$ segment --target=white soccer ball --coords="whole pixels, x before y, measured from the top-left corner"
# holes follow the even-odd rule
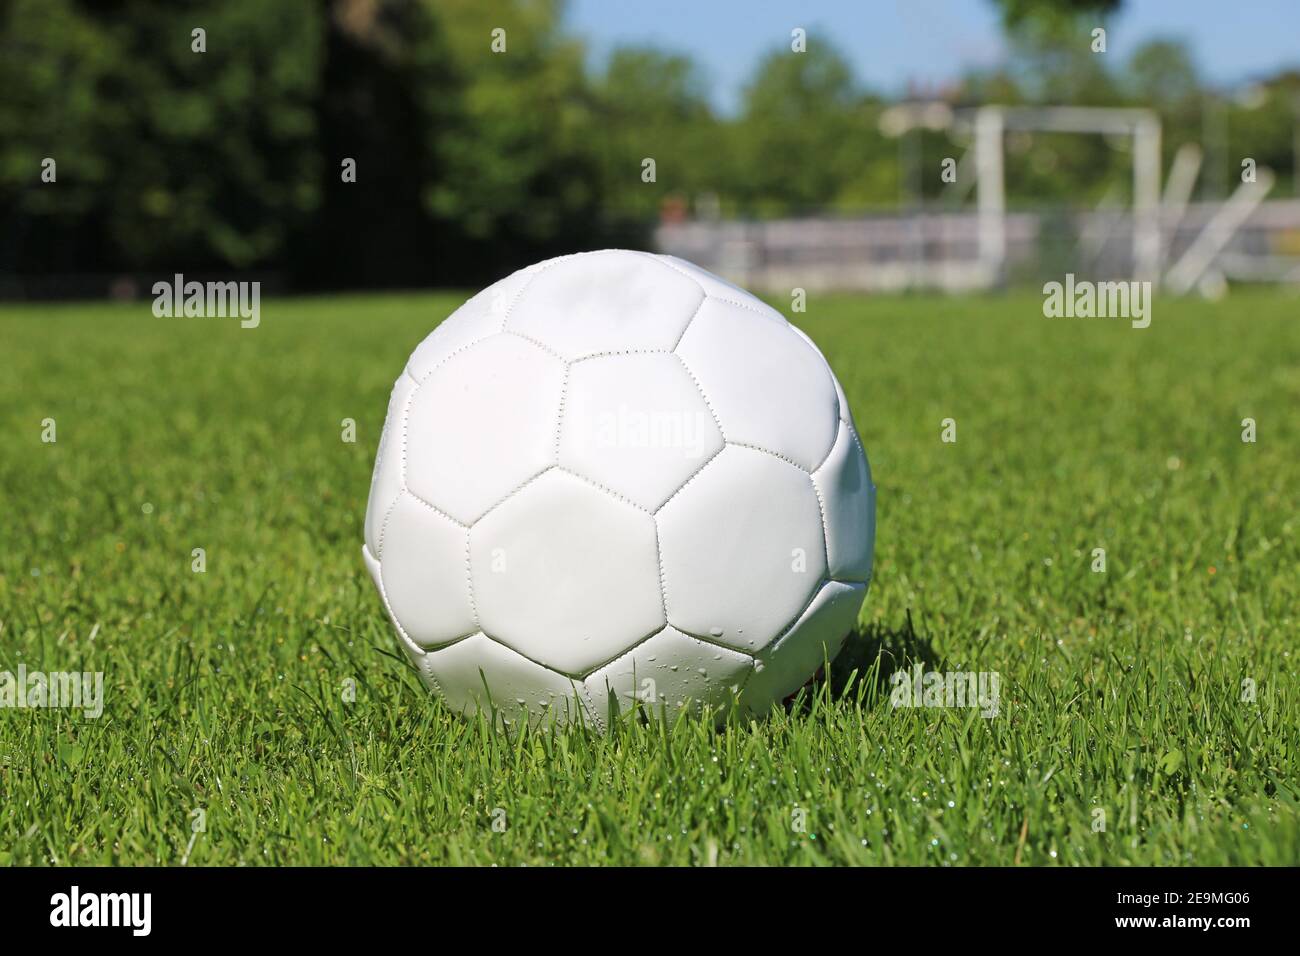
[[[638,703],[650,709],[728,705],[734,693],[748,713],[762,713],[807,682],[838,650],[855,623],[872,569],[875,487],[842,390],[816,346],[776,311],[737,287],[681,259],[612,249],[550,260],[514,273],[470,299],[417,346],[393,389],[376,459],[365,523],[364,558],[407,653],[427,685],[462,713],[489,708],[507,722],[523,717],[580,718],[599,726]]]

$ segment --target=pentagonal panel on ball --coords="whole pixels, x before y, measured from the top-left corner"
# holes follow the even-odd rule
[[[832,384],[835,390],[837,401],[839,419],[852,425],[853,421],[850,407],[841,384],[832,369],[830,375]],[[804,341],[823,361],[830,371],[830,364],[826,360],[824,355],[816,344],[803,330],[792,324],[789,328]]]
[[[709,409],[679,359],[670,353],[605,356],[577,362],[569,369],[560,434],[559,464],[595,481],[647,509],[654,510],[722,447],[722,437]]]
[[[767,453],[729,445],[657,513],[668,623],[682,630],[751,653],[761,650],[795,619],[826,572],[820,510],[809,474]]]
[[[646,709],[658,713],[662,707],[671,712],[689,705],[696,713],[705,705],[722,708],[753,673],[754,660],[747,655],[698,640],[671,627],[667,627],[621,657],[596,671],[586,679],[587,695],[597,714],[607,718],[635,707],[638,702]]]
[[[600,353],[636,350],[671,350],[704,297],[698,284],[651,256],[631,251],[609,250],[575,256],[549,266],[536,276],[518,300],[507,321],[506,328],[537,340],[569,359]]]
[[[439,693],[452,709],[465,714],[494,711],[507,726],[520,719],[536,722],[551,720],[563,724],[582,720],[588,714],[582,684],[530,661],[482,634],[476,634],[456,644],[426,654],[418,661],[418,669],[427,686]]]
[[[397,380],[391,390],[386,419],[382,430],[371,482],[364,527],[365,542],[372,556],[378,559],[382,554],[382,530],[384,522],[402,490],[402,439],[407,402],[417,383],[405,372]]]
[[[704,303],[676,350],[697,380],[719,421],[726,441],[758,446],[789,458],[809,471],[821,463],[833,444],[838,423],[836,395],[830,372],[821,356],[788,325],[771,322],[740,306],[710,298]]]
[[[775,703],[795,692],[814,676],[824,663],[834,660],[854,626],[865,595],[866,585],[832,582],[824,584],[794,626],[771,647],[759,655],[754,675],[742,689],[741,702],[750,713],[764,713]]]
[[[452,356],[424,381],[411,400],[405,431],[405,484],[414,494],[463,523],[470,524],[500,499],[552,463],[564,364],[539,347],[514,335],[496,334]]]
[[[747,291],[719,276],[702,268],[694,263],[669,255],[659,254],[659,258],[693,279],[700,284],[707,295],[735,302],[750,308],[757,314],[764,318],[782,325],[786,324],[785,318],[777,311]]]
[[[454,353],[490,335],[502,331],[506,318],[519,294],[546,264],[539,263],[517,271],[482,290],[464,303],[442,322],[417,346],[408,362],[408,369],[417,380],[422,379]]]
[[[383,589],[391,611],[411,641],[421,649],[447,644],[478,629],[472,611],[467,564],[468,531],[404,492],[387,518],[384,531],[384,552],[380,562]]]
[[[385,595],[381,569],[379,560],[373,556],[368,546],[363,545],[362,550],[363,560],[373,582],[383,601],[386,613],[398,632],[402,649],[406,652],[409,659],[417,662],[426,651],[414,644],[406,634],[404,628],[395,615]]]
[[[416,347],[408,360],[407,367],[409,372],[417,381],[423,379],[449,357],[458,351],[501,331],[504,319],[490,310],[488,301],[482,292],[465,303],[435,327]]]
[[[583,675],[620,654],[664,625],[653,517],[569,473],[553,469],[527,485],[482,518],[470,531],[472,581],[480,625],[488,635],[551,669],[570,675]]]
[[[851,424],[841,422],[836,443],[826,461],[812,476],[820,494],[825,513],[827,550],[830,578],[867,583],[871,575],[875,528],[875,492],[867,460]]]

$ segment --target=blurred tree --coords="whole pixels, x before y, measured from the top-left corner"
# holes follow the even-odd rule
[[[1118,0],[1055,2],[1048,0],[1001,0],[1008,37],[1014,53],[1010,67],[1027,98],[1033,102],[1058,104],[1115,105],[1122,99],[1109,70],[1108,52],[1094,52],[1093,30],[1105,27],[1104,16],[1119,7]]]
[[[439,91],[446,97],[453,81],[439,53],[444,38],[426,6],[406,0],[334,0],[324,6],[326,15],[322,62],[313,103],[318,128],[320,209],[312,228],[296,237],[288,256],[301,283],[329,287],[427,284],[439,276],[433,252],[433,222],[422,206],[422,185],[436,174],[421,130],[441,124],[442,117],[425,109],[419,91]],[[343,181],[343,161],[355,161],[355,182]]]
[[[735,189],[744,209],[763,216],[807,210],[851,197],[857,202],[876,198],[892,201],[897,195],[897,170],[893,177],[865,174],[864,169],[885,152],[892,155],[896,148],[886,144],[877,130],[876,111],[857,89],[850,66],[829,42],[814,37],[805,53],[795,54],[779,49],[763,59],[745,93],[742,113],[734,128],[738,168]],[[884,184],[883,196],[874,194]]]
[[[245,267],[273,255],[317,204],[315,132],[311,100],[319,67],[321,15],[312,0],[289,0],[269,5],[253,0],[236,0],[183,8],[139,2],[85,3],[69,0],[8,0],[0,10],[0,85],[7,93],[0,105],[0,203],[14,219],[4,229],[21,236],[15,255],[20,269],[147,268],[219,261]],[[42,157],[57,161],[58,184],[39,184]],[[192,52],[192,29],[206,29],[206,52]]]
[[[1134,100],[1162,110],[1176,109],[1196,102],[1199,94],[1199,81],[1196,69],[1190,55],[1182,44],[1176,40],[1157,39],[1146,42],[1133,52],[1128,64],[1127,92]]]
[[[1027,28],[1044,27],[1055,31],[1060,28],[1066,28],[1084,18],[1093,18],[1112,14],[1122,6],[1122,0],[993,0],[1001,11],[1004,28],[1013,32]]]
[[[1162,118],[1162,168],[1168,171],[1179,148],[1185,144],[1199,142],[1203,132],[1202,90],[1194,62],[1183,44],[1177,40],[1155,39],[1143,44],[1132,54],[1121,82],[1125,95],[1133,105],[1140,105],[1156,110]]]
[[[847,60],[818,35],[803,54],[779,48],[758,62],[736,118],[715,115],[698,65],[684,55],[641,47],[619,48],[590,76],[581,44],[564,31],[561,0],[200,0],[164,5],[138,0],[0,0],[0,271],[30,273],[249,267],[286,270],[299,287],[481,283],[537,258],[599,245],[643,245],[657,216],[692,208],[754,217],[889,206],[942,188],[935,174],[901,183],[902,154],[914,169],[931,170],[966,145],[929,130],[903,142],[884,138],[878,126],[886,102],[861,90]],[[1149,41],[1122,66],[1091,50],[1092,31],[1120,7],[1119,0],[995,0],[1015,54],[999,69],[971,73],[946,97],[956,106],[995,103],[1146,105],[1159,110],[1165,123],[1166,167],[1179,143],[1191,140],[1222,142],[1212,166],[1226,190],[1245,156],[1287,177],[1300,147],[1300,74],[1280,74],[1236,95],[1209,95],[1183,47],[1166,40]],[[1008,135],[1006,175],[1011,203],[1124,200],[1132,176],[1125,143],[1090,136]],[[57,160],[58,184],[40,182],[44,158]],[[341,181],[343,159],[357,161],[356,183]],[[642,181],[643,159],[656,159],[657,182]],[[191,49],[195,27],[206,30],[206,52]]]
[[[1094,52],[1094,30],[1106,27],[1106,18],[1120,9],[1121,0],[996,0],[1013,54],[1005,68],[982,77],[968,76],[966,93],[975,102],[1003,102],[1016,104],[1126,106],[1126,97],[1110,68],[1110,52]],[[1007,136],[1006,179],[1010,185],[1008,203],[1085,200],[1090,203],[1122,201],[1130,190],[1131,164],[1126,140],[1110,142],[1099,136],[1019,133]]]
[[[1264,79],[1242,90],[1228,105],[1228,142],[1233,189],[1240,180],[1242,160],[1252,158],[1258,167],[1270,167],[1278,177],[1271,196],[1277,198],[1300,194],[1296,177],[1300,170],[1300,72],[1292,70]]]
[[[708,105],[703,77],[690,58],[647,48],[627,47],[615,50],[595,84],[595,120],[599,135],[592,137],[600,165],[606,214],[619,221],[653,218],[668,198],[678,196],[684,203],[704,193],[726,194],[733,179],[725,130]],[[656,183],[643,182],[642,163],[647,157],[656,160]]]
[[[585,74],[581,47],[560,32],[560,0],[425,0],[446,41],[436,49],[424,49],[423,56],[443,58],[451,77],[450,89],[430,87],[416,91],[426,122],[421,131],[438,173],[423,188],[424,205],[437,221],[439,255],[465,269],[494,275],[524,260],[589,246],[600,234],[600,202],[591,95]],[[505,52],[493,51],[494,30],[505,31],[495,37]]]
[[[538,256],[583,247],[598,237],[600,198],[590,96],[579,46],[560,33],[558,0],[230,0],[161,6],[140,0],[0,0],[0,191],[0,255],[9,271],[64,272],[110,269],[287,267],[300,285],[343,286],[478,281]],[[40,162],[47,155],[58,161],[58,184],[42,187]],[[356,161],[356,182],[342,182],[343,159]],[[205,52],[193,50],[191,30],[205,30]],[[491,49],[496,28],[505,30],[505,53]]]

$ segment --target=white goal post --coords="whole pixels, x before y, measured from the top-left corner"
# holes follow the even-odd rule
[[[1162,261],[1160,207],[1161,169],[1161,121],[1155,113],[1146,109],[1086,107],[1020,107],[986,106],[975,109],[973,121],[980,260],[995,281],[1001,274],[1006,255],[1003,145],[1004,134],[1010,131],[1084,133],[1131,136],[1133,140],[1133,274],[1137,280],[1158,282]]]
[[[1050,132],[1130,136],[1133,141],[1133,210],[1132,269],[1135,278],[1158,282],[1162,266],[1161,211],[1161,120],[1154,111],[1138,108],[1053,106],[1033,107],[994,105],[955,110],[942,103],[911,102],[889,108],[881,115],[880,126],[885,135],[901,136],[916,128],[941,129],[957,128],[971,134],[978,227],[978,262],[984,285],[996,285],[1003,277],[1007,254],[1005,166],[1004,162],[1005,134],[1009,132]],[[971,156],[964,156],[958,165],[961,170],[969,168]]]

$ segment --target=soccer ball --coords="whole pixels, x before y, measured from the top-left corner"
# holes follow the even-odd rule
[[[584,720],[600,727],[629,709],[727,708],[735,694],[744,713],[761,714],[804,684],[838,652],[862,605],[872,567],[875,487],[843,391],[811,340],[760,299],[677,257],[610,249],[554,259],[518,271],[470,299],[418,345],[393,388],[376,459],[365,520],[363,557],[404,647],[426,684],[458,712],[488,711],[507,723],[520,719]]]

